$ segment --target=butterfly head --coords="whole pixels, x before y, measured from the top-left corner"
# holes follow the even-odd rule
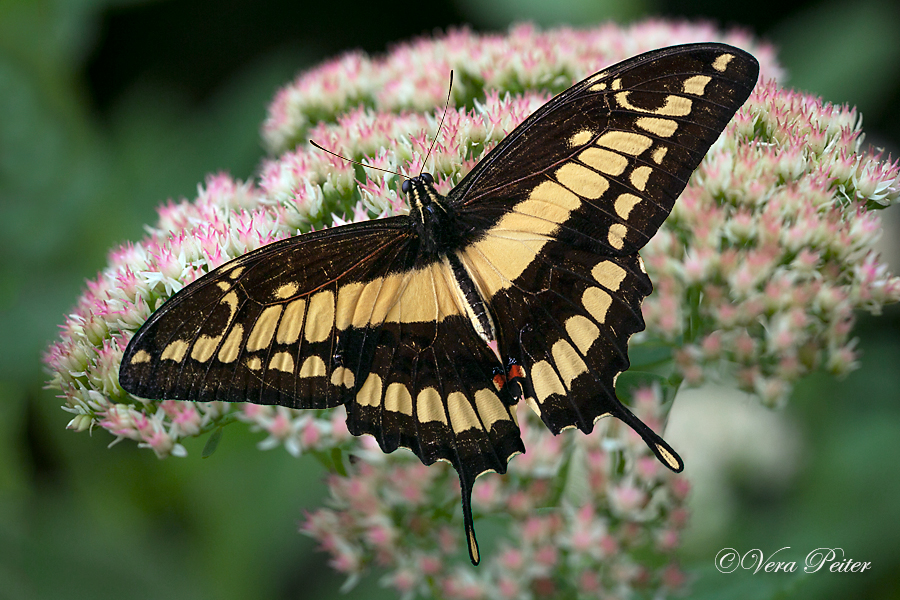
[[[418,176],[410,178],[404,181],[401,187],[403,193],[408,194],[411,211],[419,213],[420,218],[427,220],[438,212],[446,212],[445,203],[445,198],[438,193],[434,187],[434,179],[432,175],[428,173],[423,173]]]
[[[401,189],[404,194],[408,194],[416,188],[423,189],[426,187],[433,187],[434,179],[430,173],[422,173],[418,176],[407,179],[402,183]]]

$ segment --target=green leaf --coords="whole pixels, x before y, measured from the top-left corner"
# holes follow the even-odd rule
[[[643,387],[648,387],[654,383],[658,383],[665,387],[669,385],[669,381],[667,377],[651,372],[631,369],[620,374],[616,381],[616,388],[618,396],[630,397],[632,390]]]
[[[201,458],[209,458],[216,450],[222,437],[223,431],[223,426],[219,426],[212,432],[201,453]]]
[[[644,371],[661,366],[666,365],[672,361],[673,350],[671,346],[657,342],[646,342],[648,343],[634,344],[629,347],[629,358],[631,365],[631,370],[635,369]]]
[[[336,471],[340,476],[344,477],[348,476],[345,465],[342,450],[338,447],[332,448],[331,457],[333,463],[334,471]]]

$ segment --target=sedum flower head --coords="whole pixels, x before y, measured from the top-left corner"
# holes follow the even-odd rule
[[[370,565],[384,569],[383,583],[408,596],[457,598],[626,597],[637,590],[653,596],[680,587],[685,577],[671,558],[686,520],[687,481],[664,471],[635,434],[615,420],[604,420],[590,436],[568,432],[554,438],[527,410],[519,412],[527,453],[512,460],[507,476],[485,475],[474,488],[475,513],[494,528],[481,527],[485,560],[477,570],[470,569],[458,531],[458,482],[447,465],[423,466],[405,451],[383,456],[372,437],[354,438],[347,432],[344,409],[298,412],[281,407],[148,400],[129,396],[118,384],[118,365],[127,342],[154,310],[189,282],[229,260],[275,240],[315,229],[407,211],[398,177],[357,167],[306,145],[307,137],[354,159],[404,174],[429,170],[444,194],[493,146],[552,95],[592,72],[641,52],[674,43],[719,40],[746,48],[760,60],[762,82],[702,162],[665,225],[642,253],[656,290],[642,306],[648,329],[630,343],[634,368],[658,374],[667,384],[620,386],[620,393],[646,423],[659,431],[679,383],[698,384],[709,379],[730,381],[768,404],[782,403],[798,378],[818,368],[842,374],[855,368],[857,357],[850,336],[855,308],[873,311],[900,298],[900,280],[889,274],[872,247],[881,226],[876,209],[895,203],[900,193],[900,164],[865,147],[856,110],[778,87],[773,52],[740,33],[722,33],[707,25],[647,21],[627,27],[608,25],[586,30],[516,27],[506,35],[479,35],[463,29],[401,45],[380,59],[353,52],[303,74],[276,94],[262,132],[272,155],[253,182],[238,182],[223,174],[209,176],[194,200],[165,203],[146,238],[111,251],[107,267],[89,282],[45,356],[51,388],[59,390],[73,430],[106,429],[116,441],[130,439],[162,456],[186,454],[180,442],[239,419],[262,433],[261,449],[282,446],[293,454],[312,453],[332,468],[330,506],[309,513],[302,530],[315,537],[350,584]],[[449,69],[455,69],[453,101],[432,154],[425,158],[439,121]],[[348,466],[335,448],[360,458]]]

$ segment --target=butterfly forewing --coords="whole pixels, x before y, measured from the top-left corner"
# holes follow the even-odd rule
[[[377,326],[397,303],[401,290],[385,284],[393,274],[408,274],[416,258],[414,241],[401,218],[319,232],[274,243],[231,261],[183,289],[153,315],[131,341],[122,361],[119,380],[124,388],[139,397],[207,401],[246,401],[302,408],[322,408],[340,405],[352,394],[360,365],[341,361],[341,330],[354,326]]]
[[[524,397],[554,434],[572,426],[589,433],[597,418],[611,413],[634,428],[663,462],[677,472],[684,466],[673,450],[615,398],[615,377],[628,367],[628,337],[644,328],[640,304],[653,288],[637,253],[664,221],[695,168],[755,85],[759,66],[748,53],[719,43],[671,47],[641,55],[587,78],[548,102],[497,146],[442,200],[433,189],[431,176],[414,178],[414,186],[424,186],[410,215],[334,228],[285,240],[240,257],[185,288],[156,312],[133,338],[123,357],[119,380],[126,391],[145,398],[242,401],[317,409],[345,404],[350,433],[374,435],[384,452],[409,447],[425,464],[447,459],[459,472],[468,545],[473,563],[479,560],[470,505],[474,478],[488,470],[504,473],[511,455],[524,451],[515,417],[515,404]],[[425,227],[424,202],[439,202],[444,225]]]
[[[506,138],[449,195],[466,208],[465,214],[484,228],[514,222],[526,231],[551,232],[558,240],[593,251],[617,255],[631,254],[644,245],[662,224],[699,162],[752,90],[759,69],[755,59],[741,50],[716,44],[676,47],[645,54],[594,75],[552,99]],[[526,215],[513,218],[512,212]]]

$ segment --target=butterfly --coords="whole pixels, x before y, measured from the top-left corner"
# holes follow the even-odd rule
[[[613,415],[633,428],[667,467],[679,473],[684,465],[677,453],[615,397],[615,379],[629,367],[627,344],[631,335],[644,329],[640,305],[653,288],[638,253],[664,222],[695,168],[750,93],[758,78],[758,62],[745,51],[716,42],[669,47],[642,54],[596,73],[553,98],[513,130],[445,196],[438,193],[429,172],[405,179],[401,187],[409,202],[409,214],[330,228],[275,242],[230,261],[182,289],[158,309],[129,341],[118,376],[124,390],[141,398],[276,404],[299,409],[320,409],[345,405],[350,433],[374,435],[384,453],[407,447],[427,465],[446,459],[458,471],[469,556],[474,565],[480,561],[470,504],[475,478],[486,471],[505,473],[511,456],[525,451],[516,419],[516,406],[523,398],[555,435],[573,426],[589,434],[598,418]]]

